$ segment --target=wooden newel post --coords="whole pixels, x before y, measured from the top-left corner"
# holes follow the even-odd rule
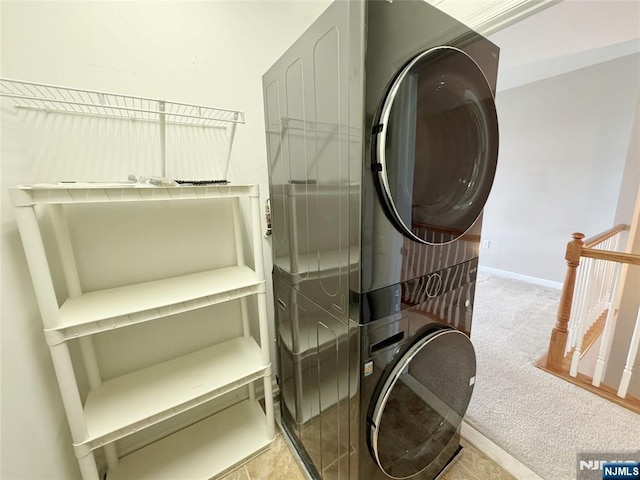
[[[571,234],[573,239],[567,246],[565,258],[567,262],[567,269],[557,314],[557,320],[551,335],[548,352],[546,365],[547,369],[560,370],[563,362],[568,334],[567,326],[570,318],[571,308],[576,280],[576,273],[582,251],[584,234],[579,232]]]

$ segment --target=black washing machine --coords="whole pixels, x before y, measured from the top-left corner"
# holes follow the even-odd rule
[[[477,260],[434,272],[423,279],[407,281],[362,295],[362,304],[371,322],[359,327],[360,334],[352,348],[360,353],[358,416],[352,418],[354,434],[359,436],[357,444],[361,447],[360,455],[353,459],[358,465],[357,475],[343,478],[368,478],[374,480],[388,478],[436,478],[460,452],[459,429],[475,386],[476,364],[474,349],[465,330],[470,323],[471,309],[466,304],[473,292]]]
[[[263,77],[272,224],[273,272],[278,350],[278,373],[283,426],[314,477],[328,479],[381,480],[388,478],[435,478],[459,452],[459,429],[475,383],[475,358],[470,338],[481,229],[481,214],[494,180],[498,148],[498,130],[494,99],[499,49],[492,43],[422,0],[335,1]]]

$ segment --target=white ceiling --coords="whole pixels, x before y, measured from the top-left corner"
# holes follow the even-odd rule
[[[501,48],[498,90],[504,90],[640,51],[640,1],[636,0],[506,0],[428,0],[433,4],[487,36]]]

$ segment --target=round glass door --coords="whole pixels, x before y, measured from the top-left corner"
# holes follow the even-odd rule
[[[389,218],[399,231],[412,240],[428,244],[448,243],[464,234],[478,218],[486,202],[494,179],[498,152],[498,125],[493,93],[483,73],[474,60],[461,50],[451,47],[438,47],[419,54],[403,68],[392,83],[377,116],[372,139],[372,158],[374,174],[383,205]]]
[[[467,336],[457,330],[447,328],[427,333],[404,352],[384,380],[378,396],[374,398],[370,418],[369,444],[376,463],[390,477],[400,479],[411,477],[429,467],[456,434],[471,398],[475,381],[476,364],[473,346]]]

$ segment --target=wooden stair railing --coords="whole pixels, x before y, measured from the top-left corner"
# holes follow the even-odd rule
[[[576,280],[576,272],[579,265],[581,255],[584,243],[583,242],[584,234],[578,232],[572,234],[573,240],[567,244],[565,259],[567,263],[567,270],[559,303],[556,323],[552,331],[546,361],[546,368],[552,370],[560,370],[564,359],[568,333],[568,324],[570,317]]]
[[[562,369],[563,360],[565,356],[568,332],[568,323],[570,318],[576,281],[576,274],[581,257],[598,259],[626,263],[632,263],[640,261],[640,256],[626,253],[595,249],[596,246],[624,231],[629,229],[628,225],[620,224],[609,229],[584,241],[585,234],[578,232],[572,234],[572,241],[567,244],[565,259],[567,263],[567,268],[557,314],[557,319],[551,337],[545,365],[547,369],[554,370]]]
[[[623,265],[640,265],[640,255],[616,251],[621,232],[629,229],[628,225],[618,225],[584,241],[585,235],[579,232],[572,234],[572,240],[567,245],[565,257],[567,264],[567,270],[558,308],[556,322],[552,331],[547,355],[536,363],[538,367],[630,409],[640,413],[640,400],[627,394],[626,387],[621,386],[616,395],[611,387],[601,384],[604,367],[607,361],[615,324],[614,300],[617,295],[618,283]],[[590,346],[594,344],[601,333],[603,338],[593,378],[578,372],[578,362]],[[629,356],[625,369],[629,370],[625,376],[630,377],[629,361],[633,362],[637,354],[640,332],[640,314],[639,314],[635,333],[630,345]],[[582,258],[584,261],[583,270],[578,274]]]

